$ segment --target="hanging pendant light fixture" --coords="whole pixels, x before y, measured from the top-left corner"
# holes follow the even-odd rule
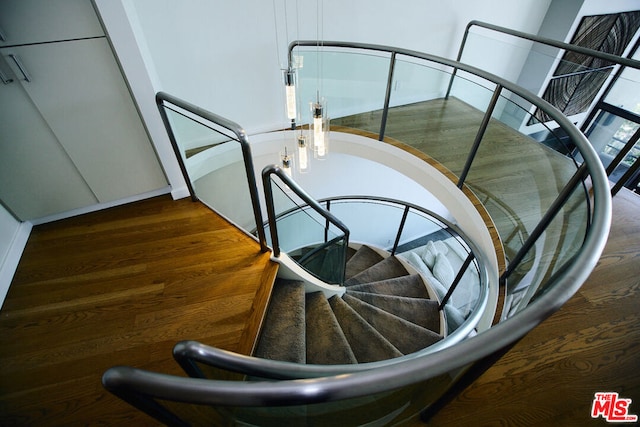
[[[297,117],[296,98],[296,73],[294,69],[290,67],[284,71],[284,78],[286,98],[286,104],[287,118],[292,122],[292,128],[295,128],[295,122]]]
[[[284,152],[281,156],[281,167],[287,176],[291,178],[292,176],[292,166],[293,160],[289,154],[288,153],[286,145],[284,151]]]
[[[327,155],[327,141],[326,126],[327,128],[326,118],[324,114],[325,110],[325,107],[319,99],[316,102],[311,104],[313,120],[312,126],[313,132],[314,153],[317,158],[322,159]]]
[[[317,0],[317,7],[316,50],[317,84],[316,101],[311,103],[313,143],[315,156],[320,159],[324,159],[328,153],[328,136],[329,120],[328,122],[326,103],[321,97],[323,81],[322,76],[323,68],[321,52],[323,24],[323,0]]]
[[[307,143],[307,138],[301,129],[300,132],[297,136],[297,147],[298,169],[300,173],[306,173],[309,167],[309,161]]]

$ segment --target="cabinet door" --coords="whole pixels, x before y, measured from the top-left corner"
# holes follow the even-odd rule
[[[89,186],[100,202],[107,202],[163,188],[168,184],[106,39],[96,39],[62,42],[0,49],[27,93]],[[22,63],[19,68],[9,55],[13,55]],[[23,72],[28,73],[30,82],[25,80]]]
[[[30,220],[94,204],[97,200],[74,165],[18,82],[0,84],[0,200],[21,220]]]
[[[0,0],[0,30],[4,36],[5,40],[0,40],[0,46],[39,43],[51,41],[103,36],[104,32],[97,17],[90,0]]]

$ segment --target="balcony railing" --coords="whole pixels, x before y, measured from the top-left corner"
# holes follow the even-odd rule
[[[537,96],[504,79],[459,62],[419,52],[385,46],[325,41],[320,51],[315,41],[291,43],[292,55],[304,55],[304,68],[298,70],[302,99],[314,99],[318,80],[323,79],[323,95],[331,101],[333,118],[345,125],[379,133],[379,140],[390,137],[417,148],[446,167],[458,177],[458,186],[474,191],[492,215],[503,242],[509,242],[507,266],[501,277],[507,296],[501,322],[453,346],[377,368],[373,366],[347,373],[311,375],[318,367],[288,363],[286,375],[277,376],[283,364],[224,352],[222,358],[244,361],[221,367],[251,376],[245,381],[228,374],[210,379],[177,377],[126,367],[114,367],[103,376],[103,383],[110,391],[163,422],[178,425],[227,417],[245,425],[292,425],[298,422],[344,425],[399,423],[426,409],[426,417],[447,400],[447,393],[475,378],[538,324],[560,308],[579,288],[595,266],[604,247],[611,219],[611,199],[607,177],[598,157],[584,136],[557,110]],[[554,120],[580,153],[581,163],[552,151],[519,132],[520,124],[533,119],[524,104],[532,104]],[[400,119],[414,107],[435,101],[440,103],[441,119],[450,107],[459,107],[467,113],[439,133],[425,127],[426,140],[408,140],[402,136],[407,124]],[[448,131],[465,127],[475,128],[470,137],[447,140]],[[435,121],[434,112],[415,115],[423,125]],[[210,363],[205,350],[200,363]],[[200,373],[186,369],[187,373],[198,377]],[[323,64],[318,75],[315,62]],[[445,100],[450,80],[452,89]],[[204,348],[193,346],[196,353]]]

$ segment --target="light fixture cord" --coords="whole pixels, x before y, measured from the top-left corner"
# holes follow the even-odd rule
[[[277,17],[275,0],[273,0],[272,3],[273,7],[274,25],[275,32],[276,50],[278,65],[281,66],[281,62],[279,48],[279,39],[278,32]]]

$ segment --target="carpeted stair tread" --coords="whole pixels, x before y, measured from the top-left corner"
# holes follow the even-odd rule
[[[327,299],[322,292],[315,292],[306,294],[306,364],[325,364],[329,365],[338,364],[356,364],[357,360],[333,312]]]
[[[363,245],[350,257],[346,265],[346,269],[345,278],[348,279],[365,270],[376,264],[384,259],[382,255],[365,245]]]
[[[349,245],[346,250],[346,261],[348,262],[353,256],[358,251]]]
[[[390,256],[361,272],[347,279],[344,284],[346,286],[351,286],[364,283],[379,281],[396,277],[407,275],[409,274],[400,261],[394,256]]]
[[[428,299],[429,297],[427,290],[422,280],[419,275],[413,274],[379,281],[354,285],[348,287],[348,292],[357,291],[377,294],[401,296],[415,298],[421,298]]]
[[[410,322],[365,302],[348,294],[344,294],[342,299],[350,306],[377,331],[382,335],[396,348],[404,354],[408,354],[413,353],[431,345],[438,341],[442,338],[439,334]]]
[[[372,305],[424,328],[440,333],[440,315],[438,309],[438,301],[421,298],[406,297],[391,295],[385,295],[363,292],[353,291],[349,290],[348,294]]]
[[[359,363],[371,362],[389,359],[402,356],[402,353],[377,331],[352,308],[347,303],[337,296],[333,296],[329,300],[332,309]]]
[[[254,355],[261,358],[302,363],[306,363],[305,336],[305,299],[304,286],[303,282],[278,279],[274,285],[272,294],[256,349]]]

